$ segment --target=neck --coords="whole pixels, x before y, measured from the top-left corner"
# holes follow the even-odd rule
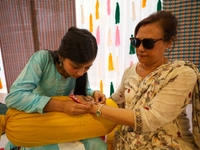
[[[57,70],[62,76],[66,78],[69,77],[68,73],[65,71],[63,66],[60,66],[57,62],[56,65]]]
[[[152,71],[156,69],[160,66],[167,62],[167,60],[168,59],[164,58],[160,61],[159,61],[152,65],[153,64],[141,64],[142,68],[145,70],[152,70]]]
[[[139,62],[137,66],[136,71],[138,75],[144,78],[145,77],[150,73],[155,70],[160,66],[168,61],[167,59],[163,58],[163,60],[156,63],[152,65],[153,64],[143,64]]]

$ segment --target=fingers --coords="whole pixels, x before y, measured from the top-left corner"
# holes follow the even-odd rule
[[[86,113],[88,113],[91,107],[89,105],[81,104],[71,100],[66,100],[63,107],[63,112],[67,113],[65,114],[74,115],[78,115]]]
[[[95,91],[94,94],[94,101],[98,103],[105,103],[106,99],[106,98],[105,94],[104,94],[99,91]]]
[[[71,110],[71,114],[74,115],[78,115],[88,113],[91,108],[91,106],[87,104],[83,105],[83,104],[76,103],[75,105],[74,103],[74,106]]]
[[[98,103],[101,103],[102,104],[106,102],[106,96],[105,95],[101,93],[101,94],[95,97],[94,96],[94,101]]]
[[[105,104],[106,102],[106,96],[104,95],[100,102],[100,104]]]

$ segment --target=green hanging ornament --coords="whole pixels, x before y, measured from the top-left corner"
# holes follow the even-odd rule
[[[112,82],[111,81],[110,88],[110,97],[114,92],[114,87]]]
[[[116,6],[115,19],[115,24],[120,23],[120,8],[118,3],[117,1]]]
[[[132,46],[131,41],[130,44],[130,49],[129,54],[132,55],[130,54],[135,54],[135,47]],[[133,37],[133,34],[130,36]]]
[[[158,0],[157,7],[157,11],[158,11],[162,10],[161,1],[162,0]]]

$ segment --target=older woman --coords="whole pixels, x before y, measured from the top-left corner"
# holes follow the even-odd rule
[[[116,132],[116,136],[114,142],[114,146],[116,150],[150,149],[177,150],[194,150],[197,145],[195,144],[193,135],[190,131],[189,119],[187,117],[185,109],[193,97],[193,102],[196,101],[199,107],[199,95],[198,97],[199,87],[195,86],[200,80],[200,76],[198,71],[192,63],[175,60],[169,60],[163,56],[164,54],[176,38],[177,32],[177,19],[171,12],[165,11],[159,11],[139,22],[135,29],[135,36],[131,40],[132,45],[136,48],[136,51],[139,62],[131,66],[125,70],[120,84],[116,92],[111,95],[111,98],[118,104],[125,102],[125,109],[121,108],[113,108],[100,104],[95,103],[90,111],[102,117],[123,125],[120,130]],[[199,127],[197,125],[195,130],[199,131]]]

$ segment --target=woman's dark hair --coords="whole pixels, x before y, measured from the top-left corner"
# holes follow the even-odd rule
[[[69,59],[74,62],[80,64],[85,64],[95,59],[97,54],[97,50],[98,50],[96,39],[92,34],[92,33],[85,29],[79,29],[76,27],[70,27],[67,32],[62,39],[61,42],[59,49],[56,51],[52,51],[51,53],[54,59],[55,64],[56,63],[59,63],[59,59],[58,54],[64,59]],[[76,79],[76,83],[74,93],[76,95],[84,95],[86,96],[87,76],[87,71],[84,75]]]
[[[167,11],[159,11],[157,12],[152,14],[138,23],[135,29],[134,37],[135,36],[136,36],[141,26],[148,24],[155,23],[157,22],[163,30],[163,35],[164,41],[170,41],[172,38],[175,39],[177,35],[178,20],[177,19],[172,13],[173,12]]]

